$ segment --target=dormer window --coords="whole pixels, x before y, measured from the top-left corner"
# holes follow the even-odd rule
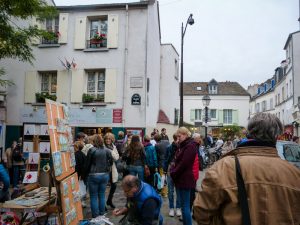
[[[196,87],[197,92],[198,91],[201,91],[202,89],[202,87],[200,86],[198,87]]]
[[[271,82],[271,88],[273,89],[275,86],[275,79],[272,79]]]
[[[261,88],[259,87],[258,87],[257,92],[258,96],[261,92]]]
[[[209,94],[217,94],[217,85],[209,85]]]

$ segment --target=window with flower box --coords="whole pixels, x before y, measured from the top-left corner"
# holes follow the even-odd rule
[[[87,93],[83,95],[83,102],[93,102],[97,101],[100,102],[104,102],[105,92],[105,71],[88,71],[87,74]]]
[[[107,38],[108,24],[107,17],[100,17],[102,18],[94,19],[90,19],[90,38],[87,42],[87,48],[99,48],[103,47],[106,48],[107,46]]]
[[[37,103],[44,103],[46,98],[47,99],[56,100],[57,88],[57,72],[41,72],[39,73],[40,79],[40,92],[35,93]]]
[[[48,35],[52,38],[42,38],[41,44],[58,44],[58,39],[60,34],[59,33],[59,17],[54,17],[56,18],[46,19],[45,22],[45,30],[50,34]]]

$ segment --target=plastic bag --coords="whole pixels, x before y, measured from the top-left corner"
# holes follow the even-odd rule
[[[79,184],[80,194],[81,198],[85,196],[86,194],[86,186],[83,181],[84,180],[79,180]]]

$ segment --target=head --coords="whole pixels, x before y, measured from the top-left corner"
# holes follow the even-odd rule
[[[177,136],[177,133],[174,133],[173,136],[173,140],[176,144],[178,140]]]
[[[292,140],[294,142],[298,144],[299,144],[299,137],[298,136],[294,136]]]
[[[122,186],[125,196],[131,198],[129,197],[133,197],[136,192],[138,192],[139,189],[141,185],[141,181],[135,176],[131,175],[127,175],[127,176],[123,178],[122,182]]]
[[[124,132],[123,131],[119,131],[118,134],[118,139],[123,139],[124,137]]]
[[[157,142],[160,142],[161,140],[162,139],[160,134],[156,133],[154,136],[154,140]]]
[[[84,140],[87,135],[85,133],[81,132],[80,132],[78,133],[77,133],[76,137],[76,141],[84,141]]]
[[[91,140],[94,146],[95,147],[97,148],[102,147],[104,146],[104,142],[102,136],[98,134],[94,134],[91,138]]]
[[[149,135],[145,135],[144,137],[144,141],[145,143],[149,143],[151,139],[150,139]]]
[[[153,131],[155,133],[159,133],[158,129],[154,128]]]
[[[82,150],[84,146],[84,142],[80,141],[76,141],[74,144],[74,148],[75,152],[80,151]]]
[[[191,136],[191,134],[189,130],[185,127],[182,127],[178,128],[178,129],[176,133],[177,133],[178,142],[181,143]]]
[[[140,137],[137,135],[132,135],[131,139],[130,146],[134,148],[134,147],[141,146]]]
[[[194,133],[192,137],[196,143],[197,142],[198,144],[202,144],[202,142],[201,135],[198,133]]]
[[[106,133],[104,137],[104,144],[107,145],[112,145],[114,143],[115,139],[114,134],[110,133]]]
[[[12,143],[12,147],[15,148],[17,145],[17,141],[14,140]]]
[[[154,132],[152,132],[151,135],[151,139],[154,139],[154,137],[156,133]]]
[[[277,138],[283,131],[283,127],[281,122],[275,115],[268,113],[259,113],[257,114],[251,118],[248,124],[248,134],[249,138],[258,140],[259,141],[272,142],[275,146]]]
[[[161,131],[162,134],[166,134],[166,128],[162,128]]]

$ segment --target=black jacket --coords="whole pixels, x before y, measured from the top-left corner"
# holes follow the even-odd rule
[[[112,170],[111,169],[113,163],[113,159],[111,154],[111,150],[107,149],[109,148],[103,147],[98,148],[92,147],[88,152],[86,161],[85,166],[85,177],[86,179],[89,174],[98,173],[108,173]]]
[[[78,178],[82,178],[84,175],[85,164],[86,158],[85,154],[80,150],[79,149],[76,153],[75,151],[75,158],[76,162],[75,171],[77,172],[78,176]]]

